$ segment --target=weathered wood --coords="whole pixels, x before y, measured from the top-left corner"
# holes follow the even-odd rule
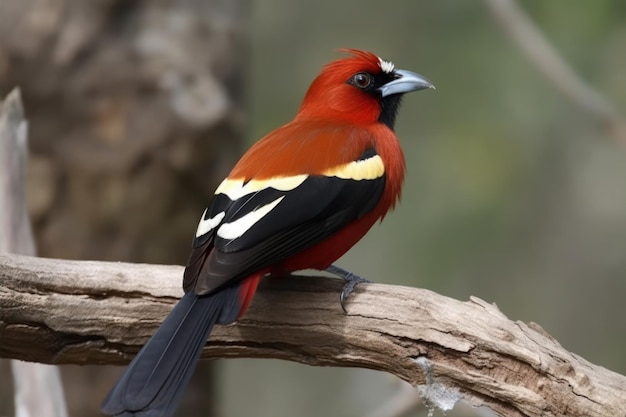
[[[19,90],[15,88],[0,105],[0,250],[27,255],[36,256],[36,250],[26,203],[26,163],[28,150],[27,143],[27,124]],[[11,364],[14,385],[15,415],[22,417],[67,417],[67,411],[59,369],[51,366],[14,360]]]
[[[0,251],[8,251],[25,254],[35,254],[35,248],[26,203],[26,191],[25,186],[26,178],[27,138],[27,124],[19,90],[15,88],[4,101],[0,101]]]
[[[461,302],[423,289],[373,284],[359,286],[349,301],[347,314],[343,313],[337,299],[342,282],[318,277],[295,277],[265,281],[245,317],[235,325],[216,327],[204,352],[204,357],[257,357],[278,358],[319,366],[349,366],[369,368],[391,373],[413,384],[429,403],[446,407],[461,397],[473,405],[485,405],[506,416],[626,416],[626,377],[590,363],[564,349],[538,325],[511,321],[494,306],[476,298]],[[0,356],[48,363],[109,364],[126,363],[155,330],[181,293],[180,282],[183,267],[137,264],[55,260],[2,254],[0,262]]]

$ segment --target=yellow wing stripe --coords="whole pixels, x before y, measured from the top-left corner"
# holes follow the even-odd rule
[[[275,177],[259,180],[253,179],[244,184],[244,180],[227,178],[216,189],[215,194],[224,194],[234,201],[246,195],[257,192],[270,187],[280,191],[290,191],[298,187],[309,177],[306,173],[300,175],[281,177]],[[359,181],[362,180],[373,180],[382,177],[385,172],[384,164],[379,155],[375,155],[366,159],[351,162],[328,169],[321,174],[326,176]]]
[[[373,180],[381,177],[385,174],[385,170],[383,162],[379,155],[375,155],[366,159],[355,161],[326,170],[323,174],[327,176],[332,176],[344,179],[357,180],[355,181],[366,180]]]
[[[234,201],[248,194],[254,193],[270,187],[280,191],[289,191],[294,189],[303,183],[309,175],[303,174],[301,175],[282,177],[276,177],[260,180],[253,179],[244,184],[243,179],[225,179],[218,187],[215,192],[215,194],[225,194],[233,201]]]

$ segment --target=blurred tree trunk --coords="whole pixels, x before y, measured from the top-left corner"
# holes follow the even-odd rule
[[[247,2],[219,0],[150,1],[132,0],[103,0],[88,2],[80,0],[0,0],[0,97],[16,86],[21,87],[28,116],[31,149],[28,197],[39,255],[48,257],[184,264],[199,215],[210,200],[213,189],[241,152],[243,127],[242,90]],[[70,415],[97,416],[99,402],[119,374],[120,370],[91,367],[63,369]],[[195,377],[202,384],[192,384],[180,414],[188,417],[212,414],[213,398],[205,364]],[[1,406],[0,415],[8,415],[11,409]]]

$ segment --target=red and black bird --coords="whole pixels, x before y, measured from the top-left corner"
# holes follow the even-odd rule
[[[102,410],[106,415],[122,416],[164,417],[173,415],[214,324],[229,324],[245,313],[263,275],[282,275],[302,269],[326,270],[347,280],[340,299],[342,306],[345,298],[362,278],[332,264],[362,238],[375,222],[383,218],[399,199],[405,171],[404,155],[393,129],[402,94],[433,87],[432,83],[418,74],[395,68],[391,62],[365,51],[348,49],[350,56],[327,64],[311,85],[294,120],[268,134],[249,149],[215,191],[212,203],[203,213],[198,226],[183,280],[184,295],[157,331],[137,355],[103,402]]]

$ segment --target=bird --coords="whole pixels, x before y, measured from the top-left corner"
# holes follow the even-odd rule
[[[262,276],[283,276],[295,271],[311,269],[329,272],[347,281],[340,294],[340,303],[345,312],[345,301],[357,284],[369,281],[333,263],[358,242],[377,221],[381,221],[400,199],[405,173],[405,159],[394,128],[403,94],[435,87],[428,79],[414,72],[395,68],[393,63],[367,51],[356,49],[341,49],[346,55],[325,65],[309,87],[293,120],[265,135],[245,153],[215,191],[211,204],[203,212],[193,239],[192,248],[183,276],[184,294],[156,332],[135,357],[102,403],[101,412],[111,416],[169,417],[174,414],[214,324],[230,324],[246,313]]]

